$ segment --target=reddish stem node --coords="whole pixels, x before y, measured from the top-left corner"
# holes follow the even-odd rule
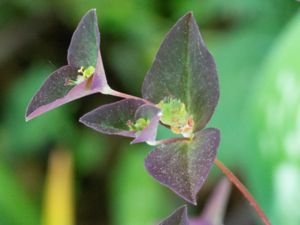
[[[239,190],[244,196],[248,201],[250,204],[256,211],[264,223],[266,225],[271,225],[271,224],[267,217],[254,198],[251,194],[247,189],[239,180],[223,163],[217,159],[215,159],[214,162],[215,164],[227,177]]]

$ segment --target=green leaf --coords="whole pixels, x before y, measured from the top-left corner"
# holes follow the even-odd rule
[[[36,203],[28,196],[28,193],[25,193],[20,183],[15,179],[14,180],[14,175],[4,163],[0,160],[0,185],[1,183],[0,192],[0,217],[8,218],[6,219],[10,221],[9,225],[10,224],[17,225],[38,225],[40,221],[39,214]]]
[[[258,199],[265,207],[269,206],[270,213],[276,223],[288,225],[300,224],[300,216],[298,212],[300,177],[300,104],[300,70],[299,57],[300,47],[299,43],[300,37],[300,13],[298,13],[283,32],[278,41],[270,53],[263,68],[255,94],[253,97],[250,111],[253,116],[251,126],[252,138],[252,143],[256,143],[251,154],[248,158],[253,161],[257,162],[254,168],[249,169],[249,175]]]

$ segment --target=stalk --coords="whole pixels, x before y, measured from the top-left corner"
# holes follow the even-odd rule
[[[266,225],[271,225],[271,224],[267,217],[254,198],[244,185],[241,182],[223,163],[217,159],[215,159],[214,162],[215,164],[227,177],[239,190],[247,200],[250,204],[255,210],[264,223]]]
[[[113,90],[110,90],[110,92],[108,94],[118,97],[126,99],[131,99],[140,100],[146,103],[147,104],[154,105],[153,103],[149,101],[139,97],[131,95],[117,91]]]

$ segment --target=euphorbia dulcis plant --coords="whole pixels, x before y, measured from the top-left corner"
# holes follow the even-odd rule
[[[124,100],[101,106],[80,118],[80,122],[93,129],[102,133],[125,136],[134,138],[131,143],[145,142],[156,147],[148,155],[145,160],[145,167],[152,176],[162,184],[166,186],[190,203],[197,204],[196,197],[207,176],[214,161],[236,185],[237,179],[222,163],[216,160],[216,153],[220,140],[220,131],[215,128],[205,128],[213,113],[219,99],[219,86],[214,59],[205,46],[197,24],[191,12],[181,17],[169,32],[162,43],[153,63],[145,78],[142,88],[142,98],[115,91],[109,87],[104,70],[100,52],[100,36],[97,20],[96,12],[93,8],[81,20],[73,35],[68,51],[67,59],[68,65],[61,67],[50,75],[30,102],[26,114],[27,121],[41,114],[73,100],[95,93],[101,93],[120,97]],[[156,140],[157,129],[159,124],[166,126],[175,134],[183,136],[162,140]],[[238,186],[244,195],[254,204],[254,200],[245,189]],[[259,211],[260,215],[265,218],[259,207],[255,204],[255,209]]]

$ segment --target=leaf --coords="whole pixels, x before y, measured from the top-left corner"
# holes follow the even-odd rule
[[[161,225],[189,225],[189,221],[187,215],[187,208],[185,205],[179,208],[171,214],[168,218],[158,224]]]
[[[108,87],[104,70],[101,56],[100,51],[100,35],[97,18],[96,10],[91,8],[81,20],[74,33],[72,37],[70,45],[68,49],[68,56],[67,54],[68,64],[71,66],[78,69],[82,67],[87,68],[91,66],[95,67],[95,75],[94,73],[91,89],[97,89],[101,92],[105,91],[105,87],[109,88]]]
[[[259,81],[255,87],[255,91],[251,97],[250,107],[247,116],[247,121],[251,121],[249,130],[251,135],[249,141],[252,145],[249,146],[249,154],[244,155],[248,168],[249,180],[256,191],[254,194],[259,202],[261,203],[261,207],[266,209],[273,217],[274,224],[282,224],[289,225],[300,224],[300,215],[298,212],[300,197],[299,193],[300,179],[300,100],[300,70],[299,57],[300,47],[299,43],[300,37],[300,12],[298,11],[287,25],[275,42],[265,61],[263,66],[259,72],[260,77]],[[255,168],[251,162],[255,162]],[[274,190],[272,193],[268,190]]]
[[[97,10],[93,9],[88,11],[84,17],[82,18],[75,31],[72,37],[70,45],[68,51],[68,55],[67,57],[69,65],[75,68],[79,68],[82,66],[86,68],[92,65],[95,66],[97,62],[99,47],[100,39],[100,35],[98,27],[96,11]]]
[[[188,220],[187,213],[187,207],[183,206],[178,209],[170,216],[165,220],[158,225],[222,225],[226,206],[230,192],[231,186],[229,181],[224,177],[217,185],[205,206],[204,211],[200,217],[194,219]]]
[[[90,10],[82,19],[79,24],[73,35],[68,52],[68,61],[69,65],[63,66],[51,74],[30,102],[26,114],[26,119],[27,121],[41,114],[68,102],[94,93],[99,92],[107,94],[110,93],[110,89],[107,83],[99,49],[100,35],[98,30],[97,19],[95,10]],[[76,83],[76,85],[68,85],[68,81],[74,81],[78,80],[78,77],[82,78],[79,73],[78,69],[82,67],[87,68],[93,66],[95,69],[94,73],[88,78],[83,79],[81,82]]]
[[[220,134],[218,129],[212,128],[208,128],[196,133],[193,140],[184,142],[182,141],[163,144],[159,146],[151,152],[148,155],[145,160],[145,166],[151,176],[152,176],[162,184],[166,186],[187,201],[196,205],[196,196],[207,177],[216,155],[216,151],[220,140]]]
[[[79,98],[96,92],[96,90],[89,90],[88,85],[89,79],[80,84],[74,87],[65,85],[66,81],[71,79],[72,80],[76,79],[77,75],[77,70],[69,66],[64,66],[52,73],[44,83],[37,93],[32,99],[27,109],[26,114],[26,119],[27,121],[41,114],[59,106],[66,103]]]
[[[1,185],[0,192],[0,221],[6,220],[10,222],[6,223],[0,223],[3,224],[26,225],[39,225],[41,220],[40,215],[40,208],[33,199],[31,194],[23,188],[21,188],[23,184],[15,175],[16,173],[15,168],[7,165],[9,163],[1,158],[0,163],[0,181]]]
[[[219,88],[217,75],[214,60],[205,46],[195,20],[192,13],[188,13],[179,20],[167,35],[158,52],[151,68],[145,78],[142,89],[142,93],[144,98],[152,102],[157,103],[167,97],[178,99],[186,105],[188,112],[192,115],[195,122],[194,132],[200,130],[206,125],[213,113],[218,101],[219,95]]]
[[[156,131],[158,124],[159,118],[155,115],[157,115],[158,109],[154,107],[149,105],[145,105],[144,100],[125,99],[120,101],[102,106],[99,107],[80,118],[80,122],[93,129],[99,132],[107,134],[111,134],[137,138],[132,142],[135,143],[146,141],[151,141],[155,140]],[[150,119],[150,123],[145,128],[145,129],[139,132],[138,131],[130,130],[128,125],[128,121],[136,121],[138,115],[142,115]],[[151,112],[149,111],[150,109],[155,111]],[[147,111],[148,115],[145,114]]]
[[[230,193],[231,188],[231,184],[227,178],[223,178],[217,185],[214,189],[213,193],[210,197],[204,208],[203,213],[197,218],[191,220],[191,225],[222,225],[225,223],[223,222],[227,204]]]

